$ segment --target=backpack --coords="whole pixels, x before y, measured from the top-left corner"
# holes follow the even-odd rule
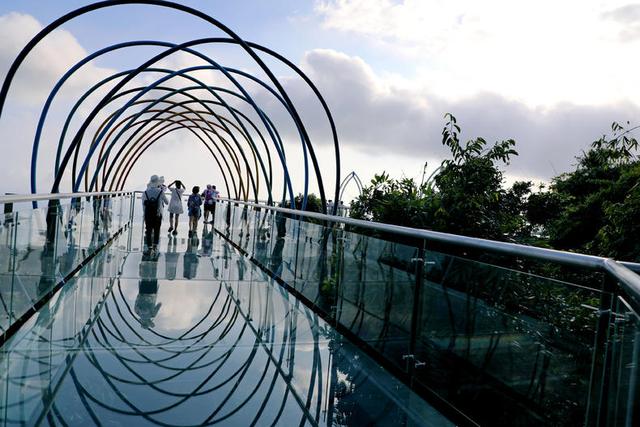
[[[146,191],[145,192],[146,199],[144,201],[144,212],[145,220],[149,221],[154,219],[158,217],[160,198],[162,193],[160,191],[155,198],[150,198]]]

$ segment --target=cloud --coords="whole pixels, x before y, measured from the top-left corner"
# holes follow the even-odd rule
[[[634,3],[632,4],[628,4],[603,13],[602,14],[603,19],[609,19],[619,23],[626,24],[635,23],[640,21],[640,3]]]
[[[640,4],[636,3],[622,6],[605,12],[601,15],[603,20],[616,23],[619,27],[618,40],[624,43],[632,42],[636,40],[640,39]]]
[[[43,104],[55,84],[68,69],[88,54],[73,35],[65,30],[56,30],[41,42],[31,53],[18,70],[10,88],[0,124],[0,132],[4,156],[0,157],[0,169],[6,172],[0,185],[0,191],[12,191],[27,192],[29,187],[29,166],[34,135]],[[49,115],[43,132],[41,150],[39,154],[39,190],[47,191],[52,181],[53,160],[60,130],[59,123],[63,122],[71,105],[90,86],[114,71],[89,63],[67,81],[57,96]],[[0,16],[0,81],[4,81],[10,66],[20,51],[43,27],[33,16],[13,12]]]
[[[303,68],[317,85],[329,105],[336,122],[342,145],[366,153],[389,157],[389,170],[402,167],[403,159],[416,158],[439,162],[449,154],[441,142],[441,130],[444,124],[443,113],[450,112],[458,117],[465,139],[481,136],[491,141],[513,138],[517,140],[520,154],[507,169],[509,173],[523,177],[546,179],[571,169],[577,155],[608,130],[612,121],[637,123],[640,116],[640,110],[637,105],[627,102],[590,106],[562,103],[546,107],[531,107],[524,103],[489,92],[481,92],[469,97],[451,100],[438,95],[411,81],[395,82],[393,78],[380,77],[363,59],[330,50],[315,50],[307,53],[302,62]],[[286,88],[300,110],[304,112],[303,119],[312,130],[312,136],[328,144],[327,127],[310,92],[299,81],[286,80]],[[345,171],[362,168],[345,158],[342,165]],[[363,179],[369,176],[363,172]]]
[[[599,0],[542,0],[535,2],[506,2],[499,0],[450,2],[438,0],[327,0],[316,2],[315,11],[321,26],[328,30],[347,34],[376,51],[383,49],[395,70],[404,68],[406,75],[417,74],[421,80],[430,84],[432,91],[447,97],[469,97],[480,91],[492,92],[525,102],[529,105],[550,105],[564,101],[585,104],[602,104],[627,99],[640,100],[640,91],[637,87],[635,70],[640,66],[633,44],[620,42],[635,40],[634,29],[621,36],[619,23],[602,19],[602,14],[624,5],[625,0],[611,0],[605,4]],[[625,12],[637,9],[628,7],[612,14],[630,20]],[[611,66],[622,61],[624,66]]]
[[[10,90],[10,98],[8,102],[16,102],[29,105],[41,105],[53,86],[68,69],[88,54],[71,33],[61,29],[55,31],[43,40],[31,53],[19,69]],[[0,49],[0,77],[3,81],[10,66],[20,51],[43,27],[35,18],[30,15],[14,12],[0,16]],[[76,97],[81,89],[86,88],[87,84],[94,82],[110,74],[110,70],[98,67],[90,63],[86,65],[69,81],[63,94],[72,97]]]

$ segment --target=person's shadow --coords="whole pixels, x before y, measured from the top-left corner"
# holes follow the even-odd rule
[[[159,255],[152,255],[144,254],[139,267],[140,280],[139,281],[139,291],[135,303],[134,309],[139,318],[141,326],[146,329],[153,328],[155,325],[153,321],[161,307],[161,303],[156,303],[158,290],[157,271],[157,263]]]
[[[202,256],[206,257],[210,257],[212,255],[213,243],[213,227],[210,229],[208,224],[204,224],[203,228],[202,237],[202,245],[201,252]]]
[[[176,277],[177,267],[179,256],[177,252],[177,238],[174,236],[168,238],[167,250],[165,254],[165,272],[167,280],[174,280]]]
[[[183,275],[185,279],[192,279],[196,277],[199,260],[198,252],[199,240],[195,234],[192,238],[188,239],[187,245],[187,249],[184,255],[183,262],[184,260],[183,269]]]

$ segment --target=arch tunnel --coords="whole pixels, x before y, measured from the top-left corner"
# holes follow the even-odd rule
[[[409,402],[419,397],[318,313],[316,306],[286,288],[229,238],[239,231],[246,244],[250,238],[270,269],[291,270],[291,263],[285,260],[295,231],[284,223],[285,217],[267,209],[305,209],[310,195],[317,190],[323,213],[336,215],[344,188],[356,175],[340,181],[340,149],[336,126],[327,102],[308,74],[276,50],[242,38],[218,20],[194,8],[163,0],[106,0],[76,9],[48,24],[25,45],[11,65],[0,90],[0,122],[5,116],[15,81],[36,49],[59,29],[102,10],[135,6],[166,9],[208,24],[212,34],[186,41],[135,39],[102,46],[78,60],[57,79],[44,100],[33,132],[29,175],[33,209],[8,213],[0,224],[0,261],[13,265],[0,278],[0,424],[99,425],[106,423],[129,425],[351,425],[355,423],[419,425],[426,410],[433,411],[432,419],[446,420],[425,401]],[[153,149],[177,134],[202,148],[186,156],[206,155],[221,177],[220,193],[227,196],[213,212],[212,220],[184,238],[185,220],[150,250],[141,237],[146,228],[136,211],[140,192],[130,191],[136,167],[155,174]],[[301,251],[300,267],[326,281],[330,229],[308,240],[305,256]],[[89,66],[122,55],[135,58],[134,64],[93,76]],[[292,84],[312,95],[315,115],[286,88]],[[86,86],[69,101],[60,98],[80,75]],[[231,57],[209,54],[212,45],[234,53]],[[331,157],[318,155],[320,143],[331,147]],[[188,58],[188,65],[173,67],[171,59]],[[37,209],[38,200],[49,200],[47,208]],[[241,203],[246,207],[240,215],[232,209]],[[360,306],[357,317],[364,318],[367,312]]]
[[[340,150],[336,127],[327,102],[309,77],[289,59],[266,46],[245,40],[218,20],[194,8],[163,0],[107,0],[82,7],[60,17],[41,30],[20,52],[10,67],[0,91],[0,121],[12,85],[23,64],[44,40],[65,24],[79,21],[97,11],[136,5],[171,10],[207,24],[219,36],[201,38],[178,43],[160,40],[133,40],[102,47],[76,63],[53,86],[42,107],[33,139],[30,172],[30,189],[32,193],[47,191],[58,193],[63,188],[70,188],[72,192],[117,191],[124,189],[135,165],[152,163],[151,148],[177,132],[182,132],[200,144],[204,153],[211,158],[211,164],[222,176],[221,194],[233,199],[258,202],[261,198],[269,204],[285,203],[295,207],[294,199],[297,194],[302,194],[302,209],[306,207],[310,188],[317,188],[325,213],[328,199],[338,200],[340,183]],[[115,72],[94,82],[63,115],[65,119],[59,123],[52,123],[50,110],[61,90],[77,75],[86,76],[87,64],[115,55],[125,55],[137,48],[155,48],[161,51],[139,61],[138,67]],[[321,109],[328,133],[311,138],[310,124],[274,72],[276,67],[284,68],[307,87]],[[202,52],[210,46],[228,46],[243,54],[242,60],[251,62],[255,71],[251,72]],[[55,159],[41,159],[44,126],[60,128],[55,144]],[[333,160],[322,164],[313,143],[319,140],[333,144]],[[165,62],[176,55],[187,55],[200,65],[183,68],[167,68]],[[39,177],[50,173],[53,178],[48,189],[38,188]],[[290,171],[296,167],[304,171],[296,180]],[[212,73],[213,79],[198,78],[204,72]],[[300,144],[296,154],[285,148]],[[335,176],[326,176],[326,170],[335,171]]]

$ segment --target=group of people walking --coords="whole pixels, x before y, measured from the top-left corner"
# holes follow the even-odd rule
[[[182,198],[186,187],[180,180],[175,180],[166,187],[164,183],[164,176],[152,175],[142,196],[145,228],[145,243],[151,251],[157,251],[164,208],[168,204],[169,220],[169,227],[168,232],[174,236],[178,235],[178,216],[184,213]],[[214,185],[208,184],[204,192],[200,193],[200,186],[194,186],[192,192],[187,201],[187,211],[189,218],[189,238],[196,235],[199,220],[204,206],[204,223],[213,223],[215,216],[215,209],[219,193]],[[170,190],[170,200],[167,199],[166,190]],[[211,214],[211,221],[208,220]]]

